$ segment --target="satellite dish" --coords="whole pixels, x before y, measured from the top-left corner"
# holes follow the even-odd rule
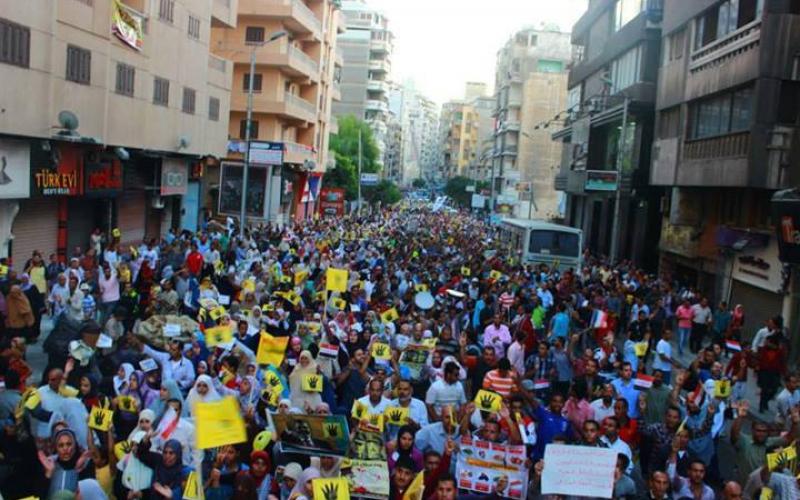
[[[188,148],[191,142],[189,137],[185,135],[181,135],[178,139],[178,143],[177,148],[180,149]]]
[[[60,127],[69,131],[74,131],[78,129],[79,123],[78,117],[72,112],[67,110],[61,110],[58,115],[58,120]]]

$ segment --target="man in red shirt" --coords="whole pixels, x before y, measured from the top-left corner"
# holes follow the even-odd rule
[[[483,388],[489,390],[496,392],[505,398],[508,398],[516,384],[517,376],[516,372],[512,371],[510,363],[507,358],[503,358],[498,363],[497,368],[488,372],[483,380]]]
[[[191,245],[191,250],[186,259],[186,266],[190,273],[195,277],[199,277],[204,265],[204,259],[202,255],[198,250],[197,244],[193,242]]]

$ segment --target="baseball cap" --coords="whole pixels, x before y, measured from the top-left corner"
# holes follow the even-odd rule
[[[527,379],[522,381],[521,385],[522,389],[527,391],[531,391],[535,390],[535,386],[533,381],[529,379]]]

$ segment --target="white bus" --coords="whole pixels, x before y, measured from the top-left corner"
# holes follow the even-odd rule
[[[582,230],[571,227],[535,220],[509,218],[502,221],[500,225],[500,233],[501,243],[510,244],[520,257],[523,264],[545,264],[562,272],[571,268],[577,271],[582,267]]]

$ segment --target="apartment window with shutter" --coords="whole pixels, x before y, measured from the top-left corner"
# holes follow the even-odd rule
[[[163,78],[155,77],[154,80],[154,86],[153,103],[158,105],[169,106],[169,90],[170,84],[169,80]]]
[[[117,63],[116,76],[116,93],[127,96],[132,97],[134,93],[135,67],[122,63]]]
[[[29,67],[30,49],[30,30],[29,28],[4,19],[0,19],[0,62],[23,67]]]
[[[78,83],[85,84],[89,84],[91,79],[91,51],[72,45],[67,45],[66,79]]]
[[[188,20],[188,36],[193,39],[199,40],[200,36],[200,19],[192,15],[189,15]]]
[[[170,23],[174,23],[174,12],[175,0],[160,0],[159,7],[159,19]]]
[[[258,44],[264,42],[265,36],[265,27],[258,27],[248,26],[247,28],[246,26],[245,41],[246,44]]]
[[[252,120],[251,123],[250,139],[257,139],[259,132],[259,122],[256,120]],[[240,120],[240,131],[239,135],[240,139],[245,140],[246,138],[246,134],[247,120]]]
[[[184,113],[193,114],[195,113],[195,106],[196,90],[186,87],[184,87],[183,91],[182,110]]]
[[[256,73],[253,78],[253,92],[261,92],[262,88],[262,74]],[[250,74],[245,72],[243,82],[243,91],[248,93],[249,89],[249,82]]]
[[[214,121],[219,121],[220,104],[220,100],[214,97],[210,97],[209,100],[208,114],[209,120]]]

